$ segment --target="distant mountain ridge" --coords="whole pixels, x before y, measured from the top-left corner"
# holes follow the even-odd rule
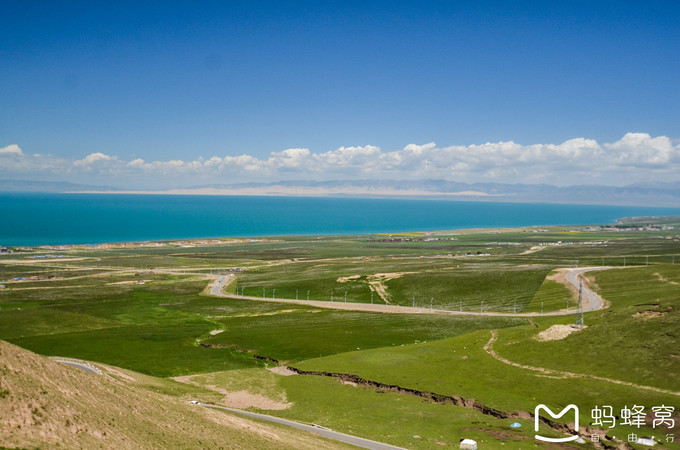
[[[18,180],[0,180],[0,192],[40,192],[63,193],[67,192],[165,194],[202,195],[276,195],[309,196],[385,197],[398,198],[429,198],[488,201],[629,205],[680,207],[680,182],[662,183],[636,183],[620,187],[593,185],[581,185],[561,187],[544,184],[463,183],[454,181],[427,180],[371,180],[289,181],[199,185],[181,188],[155,190],[123,189],[115,187],[83,185],[66,182],[45,182]]]
[[[108,186],[103,186],[85,185],[66,182],[49,182],[26,180],[0,180],[0,192],[32,192],[55,193],[77,192],[86,191],[117,191],[121,189]]]

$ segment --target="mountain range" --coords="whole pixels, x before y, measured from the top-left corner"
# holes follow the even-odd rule
[[[22,180],[0,180],[0,192],[90,193],[120,193],[192,195],[268,195],[374,197],[441,199],[476,201],[566,203],[680,207],[680,182],[663,183],[659,182],[629,184],[624,186],[579,185],[569,186],[558,186],[542,184],[463,183],[444,180],[344,180],[322,181],[284,181],[263,183],[214,184],[156,190],[127,189],[118,187],[85,185],[66,182],[46,182]]]

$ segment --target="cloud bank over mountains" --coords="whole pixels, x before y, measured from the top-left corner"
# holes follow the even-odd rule
[[[583,138],[570,139],[560,144],[544,144],[522,145],[511,141],[470,145],[437,146],[434,142],[422,145],[410,144],[400,150],[386,151],[371,145],[340,148],[318,154],[307,148],[293,148],[271,153],[267,158],[259,158],[245,153],[238,156],[216,156],[186,160],[148,161],[140,158],[127,161],[117,156],[94,152],[79,159],[70,159],[48,154],[27,154],[16,143],[0,149],[0,177],[6,179],[32,178],[78,182],[98,182],[124,187],[154,187],[188,185],[210,182],[261,182],[281,180],[382,179],[438,179],[465,182],[548,184],[563,186],[593,184],[620,186],[636,182],[651,181],[676,182],[680,171],[680,143],[665,136],[653,137],[646,133],[628,133],[616,142],[600,143],[595,140]],[[198,154],[201,149],[191,149],[191,153]]]

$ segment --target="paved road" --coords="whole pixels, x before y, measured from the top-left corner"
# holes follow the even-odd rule
[[[392,449],[401,449],[401,448],[371,440],[358,437],[334,431],[318,425],[309,425],[281,418],[237,409],[201,403],[196,404],[203,407],[223,410],[253,418],[281,424],[314,433],[323,437],[336,440],[356,446],[361,448],[383,450]]]
[[[226,276],[218,276],[209,289],[209,293],[214,296],[224,296],[223,289],[235,278],[233,274]]]
[[[73,360],[62,359],[54,358],[55,361],[62,364],[72,366],[80,369],[86,372],[98,375],[103,375],[102,371],[90,364],[84,362]]]
[[[582,291],[584,299],[584,311],[592,311],[604,308],[604,302],[600,296],[594,292],[584,283]],[[605,266],[600,267],[590,267],[575,269],[566,273],[566,280],[578,290],[580,283],[580,279],[584,273],[611,269],[614,267]]]
[[[447,310],[380,304],[357,303],[338,301],[301,300],[277,298],[267,298],[223,293],[221,289],[235,278],[232,274],[228,276],[218,276],[208,290],[209,295],[221,297],[259,301],[302,304],[322,308],[358,311],[407,314],[436,314],[470,316],[526,317],[545,316],[558,316],[574,314],[575,309],[554,311],[542,313],[525,313],[481,312]],[[604,301],[584,283],[582,291],[585,299],[584,306],[584,312],[593,311],[604,307]],[[566,273],[566,280],[579,290],[579,277],[588,272],[611,269],[608,265],[601,267],[590,267],[574,269]]]

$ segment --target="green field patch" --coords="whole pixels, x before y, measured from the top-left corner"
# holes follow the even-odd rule
[[[435,307],[450,310],[523,312],[541,286],[549,270],[532,268],[518,269],[493,266],[483,270],[465,269],[461,270],[457,269],[437,272],[424,272],[404,275],[386,282],[390,299],[395,303],[408,306],[415,300],[416,306],[429,307],[431,301]]]
[[[337,380],[324,377],[296,375],[281,378],[280,383],[285,389],[287,399],[294,405],[290,409],[270,412],[274,415],[318,424],[340,431],[407,448],[433,448],[457,446],[462,438],[471,438],[487,448],[525,448],[533,445],[532,425],[530,420],[520,420],[524,426],[519,429],[509,428],[514,419],[499,419],[465,407],[432,403],[416,397],[387,392],[380,392],[369,388],[342,384]]]
[[[583,425],[591,422],[590,410],[599,405],[610,405],[619,410],[632,402],[646,405],[648,410],[653,406],[678,403],[676,396],[638,389],[585,378],[563,378],[509,365],[495,359],[483,350],[492,333],[486,330],[443,340],[401,347],[376,349],[319,358],[295,364],[299,369],[353,374],[367,379],[411,389],[432,392],[444,395],[458,395],[466,399],[474,399],[484,405],[507,412],[519,412],[532,413],[537,405],[543,403],[557,412],[566,405],[573,403],[579,406]],[[625,432],[652,433],[653,429],[649,427],[638,430],[627,426],[616,430],[616,435],[621,435]],[[498,353],[505,355],[501,346]],[[534,327],[523,327],[528,331]],[[565,354],[554,357],[565,358]]]
[[[536,292],[529,305],[525,308],[524,312],[546,312],[562,310],[568,307],[574,309],[577,305],[577,301],[574,297],[574,293],[563,283],[545,279],[541,286]]]
[[[262,364],[250,356],[231,349],[209,349],[196,345],[196,337],[211,331],[211,324],[202,324],[185,324],[181,326],[130,326],[90,331],[63,333],[57,335],[37,336],[7,339],[11,342],[40,354],[74,357],[113,365],[155,376],[166,377],[219,370],[228,370],[255,367]]]
[[[524,319],[501,318],[465,318],[449,316],[390,314],[338,311],[321,309],[297,309],[293,313],[219,319],[224,326],[224,332],[204,340],[204,344],[234,346],[261,355],[281,360],[296,361],[322,356],[354,351],[360,349],[394,346],[445,338],[481,329],[507,327],[525,323]]]
[[[644,268],[636,268],[599,272],[594,275],[600,294],[612,304],[609,309],[586,314],[585,321],[587,328],[564,339],[545,342],[540,342],[519,330],[503,330],[500,334],[499,353],[511,359],[527,364],[580,373],[587,373],[680,392],[680,377],[670,375],[680,373],[680,285],[680,270],[677,266],[667,265]],[[536,321],[540,326],[536,333],[557,321],[545,319]],[[575,323],[575,315],[561,319],[559,323]],[[578,357],[566,358],[558,355],[578,355]]]
[[[119,326],[119,322],[87,315],[62,311],[54,308],[21,307],[10,310],[2,310],[0,316],[0,339],[7,340],[26,336],[51,335],[67,332],[99,329]]]
[[[314,423],[345,433],[409,448],[428,448],[457,445],[461,438],[472,438],[487,446],[504,444],[504,448],[520,448],[527,445],[533,438],[531,420],[519,419],[524,427],[512,430],[509,425],[517,419],[499,419],[465,407],[432,403],[416,397],[388,392],[379,392],[370,388],[343,384],[337,380],[318,376],[284,376],[259,368],[198,375],[190,378],[190,382],[213,389],[232,392],[245,391],[249,393],[263,395],[279,402],[289,402],[290,408],[280,410],[263,409],[264,413],[309,423]],[[227,399],[216,401],[228,406]]]

